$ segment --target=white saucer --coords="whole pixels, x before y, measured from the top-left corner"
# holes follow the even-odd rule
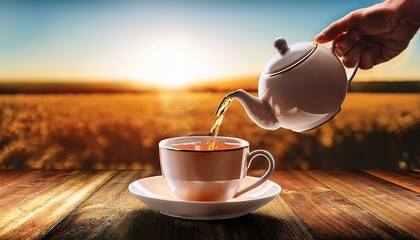
[[[276,197],[280,193],[281,188],[278,184],[268,180],[258,187],[238,197],[225,202],[210,202],[188,201],[179,200],[170,190],[167,185],[165,179],[161,176],[155,176],[138,180],[131,183],[128,188],[132,194],[148,206],[157,210],[166,215],[174,217],[186,219],[205,220],[227,219],[242,216],[266,204]],[[246,176],[241,188],[246,187],[254,182],[259,178]]]

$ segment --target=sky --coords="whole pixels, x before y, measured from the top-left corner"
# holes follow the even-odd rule
[[[235,0],[231,1],[177,0],[168,1],[92,0],[55,1],[51,0],[2,0],[0,4],[0,81],[111,81],[134,81],[167,85],[180,85],[205,80],[252,76],[258,76],[271,56],[276,53],[272,43],[278,37],[283,37],[291,44],[301,42],[311,42],[315,36],[332,22],[342,17],[353,10],[375,4],[380,1],[363,0],[339,1],[330,0],[258,1]],[[370,70],[358,72],[354,81],[381,80],[420,80],[420,38],[418,33],[406,51],[390,62],[377,66]]]

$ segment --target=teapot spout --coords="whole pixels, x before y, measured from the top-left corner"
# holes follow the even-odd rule
[[[259,98],[252,95],[241,89],[240,89],[228,94],[228,96],[239,101],[252,121],[257,125],[264,129],[271,130],[275,130],[281,127],[280,126],[279,122],[272,108],[269,103]]]

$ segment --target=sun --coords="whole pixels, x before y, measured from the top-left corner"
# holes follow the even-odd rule
[[[211,61],[211,53],[200,45],[200,43],[188,37],[180,35],[166,36],[150,41],[150,43],[143,46],[138,52],[138,60],[136,64],[137,68],[135,75],[136,81],[154,84],[159,86],[172,88],[177,87],[182,87],[204,78],[209,71],[209,66],[212,66]]]

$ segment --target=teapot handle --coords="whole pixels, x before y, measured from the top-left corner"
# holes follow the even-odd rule
[[[349,86],[351,82],[357,71],[359,67],[360,61],[360,55],[359,57],[355,63],[355,65],[347,79],[347,83]],[[332,46],[330,48],[333,53],[334,54],[340,59],[336,53],[335,50],[335,39],[332,43]]]

